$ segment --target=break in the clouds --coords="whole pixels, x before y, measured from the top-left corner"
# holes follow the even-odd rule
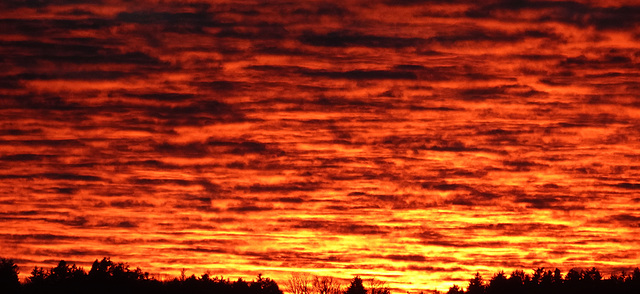
[[[61,259],[75,262],[108,256],[136,264],[156,274],[177,274],[181,268],[236,277],[265,273],[281,282],[291,271],[305,271],[347,279],[355,275],[380,277],[396,290],[411,291],[446,287],[474,272],[489,273],[517,268],[595,266],[606,272],[638,266],[640,165],[640,95],[640,6],[632,1],[487,1],[372,1],[237,2],[69,1],[4,1],[0,6],[0,167],[0,242],[3,254],[18,259],[24,275],[31,266],[52,264]]]

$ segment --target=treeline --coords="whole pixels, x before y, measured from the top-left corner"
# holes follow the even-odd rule
[[[181,276],[165,281],[158,280],[138,268],[132,270],[128,264],[114,262],[105,257],[101,261],[95,260],[88,272],[74,264],[70,265],[63,260],[55,267],[48,269],[36,266],[22,284],[19,280],[19,267],[10,259],[0,258],[0,294],[89,294],[144,294],[148,293],[163,294],[283,294],[283,292],[274,280],[259,275],[254,281],[245,281],[241,279],[234,281],[204,274],[198,277],[194,275],[186,277],[183,271]],[[292,274],[290,279],[286,281],[287,292],[294,294],[391,294],[383,281],[371,279],[364,280],[357,276],[352,279],[347,287],[343,287],[340,281],[332,277],[311,276],[307,274]]]
[[[148,293],[161,294],[187,293],[191,294],[283,294],[275,281],[260,275],[253,281],[245,281],[241,279],[233,281],[204,274],[199,277],[194,275],[177,277],[167,281],[160,281],[150,276],[139,268],[131,269],[128,264],[112,262],[109,258],[104,258],[100,261],[96,260],[88,272],[74,264],[70,265],[61,260],[56,267],[49,269],[35,267],[25,282],[21,284],[18,277],[19,267],[10,259],[0,258],[0,293],[33,294],[55,294],[59,293],[70,294],[92,293],[101,294],[144,294]]]
[[[446,294],[505,294],[509,293],[528,294],[544,293],[549,294],[589,294],[593,293],[620,294],[640,294],[640,269],[636,268],[632,273],[612,274],[606,278],[594,267],[590,269],[571,269],[564,276],[558,268],[552,271],[541,268],[533,270],[532,274],[526,274],[521,270],[515,270],[509,277],[501,270],[486,282],[478,272],[469,282],[466,291],[457,285],[452,286]]]
[[[0,258],[0,293],[33,294],[76,294],[86,293],[105,294],[109,293],[130,294],[175,294],[284,294],[275,281],[260,275],[251,282],[240,279],[233,281],[204,274],[198,277],[185,275],[164,281],[158,280],[139,268],[133,269],[126,263],[112,262],[109,257],[94,261],[88,273],[81,267],[61,261],[55,267],[48,269],[36,266],[22,284],[18,279],[19,268],[11,259]],[[595,267],[590,269],[571,269],[565,275],[557,268],[553,271],[539,268],[528,274],[521,270],[513,271],[508,277],[502,270],[486,281],[479,273],[469,280],[466,290],[456,285],[449,288],[447,294],[539,294],[587,294],[596,293],[619,294],[640,294],[640,269],[636,268],[632,273],[613,274],[605,278]],[[355,276],[345,288],[339,280],[329,277],[312,276],[305,274],[293,274],[285,283],[286,291],[292,294],[390,294],[390,290],[383,281],[372,279],[364,280]]]
[[[323,276],[311,275],[304,273],[294,273],[286,282],[286,290],[291,294],[390,294],[390,290],[384,281],[378,280],[373,278],[364,280],[358,276],[354,277],[350,282],[350,284],[346,287],[343,286],[340,280],[329,276]]]

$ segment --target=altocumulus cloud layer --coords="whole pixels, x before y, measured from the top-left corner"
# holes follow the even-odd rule
[[[465,1],[232,1],[138,2],[102,1],[2,1],[0,12],[0,118],[0,241],[3,255],[16,258],[26,274],[33,265],[48,265],[60,259],[83,262],[107,255],[157,273],[177,274],[180,269],[235,276],[264,273],[281,280],[293,270],[349,278],[353,275],[375,276],[404,291],[446,286],[473,273],[544,266],[596,266],[607,272],[639,265],[640,201],[640,7],[632,1],[615,3],[608,1],[483,1],[482,5]]]

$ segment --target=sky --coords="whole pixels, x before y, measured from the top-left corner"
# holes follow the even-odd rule
[[[283,285],[293,271],[348,279],[357,276],[381,279],[397,293],[462,286],[477,272],[489,277],[499,270],[546,268],[598,267],[605,275],[640,266],[640,4],[634,1],[454,1],[425,0],[371,1],[315,1],[4,0],[0,4],[0,239],[2,256],[15,259],[25,279],[34,266],[52,267],[61,259],[89,268],[92,261],[107,256],[164,277],[205,273],[250,279],[260,272]]]

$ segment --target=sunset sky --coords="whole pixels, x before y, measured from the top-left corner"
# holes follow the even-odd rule
[[[260,272],[281,284],[294,271],[349,279],[356,275],[384,280],[397,293],[462,286],[476,271],[488,277],[499,270],[546,268],[598,267],[606,275],[640,266],[640,4],[636,1],[359,1],[250,1],[2,0],[0,8],[0,251],[19,265],[24,279],[35,265],[50,267],[62,259],[89,268],[92,261],[107,256],[142,268],[159,277],[205,273],[251,279]]]

